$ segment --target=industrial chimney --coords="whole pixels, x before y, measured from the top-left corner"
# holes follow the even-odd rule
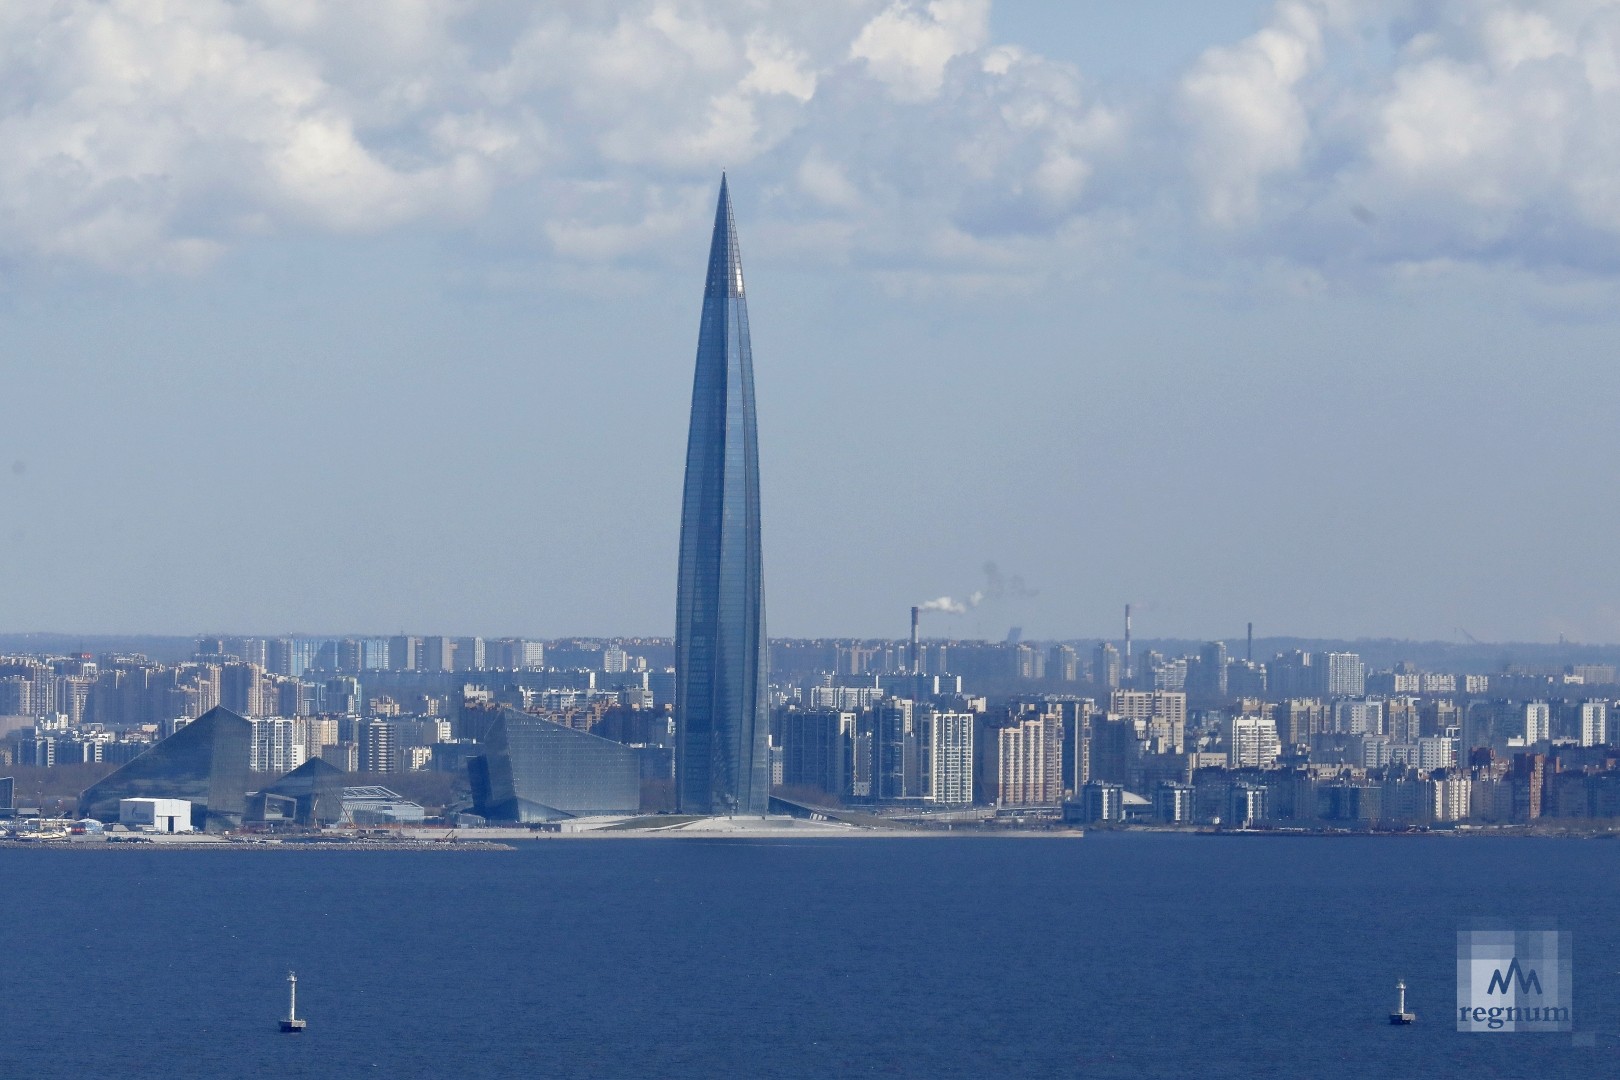
[[[909,655],[910,673],[915,676],[921,674],[920,664],[919,625],[920,610],[919,606],[912,606],[910,610],[911,621],[910,626],[910,651]]]

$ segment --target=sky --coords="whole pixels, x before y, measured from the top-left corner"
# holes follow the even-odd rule
[[[86,633],[445,633],[548,636],[670,634],[686,422],[709,228],[721,169],[730,177],[749,293],[759,411],[768,625],[773,636],[903,636],[910,604],[951,597],[925,616],[926,636],[1066,638],[1115,634],[1128,602],[1140,637],[1277,636],[1620,642],[1620,501],[1613,496],[1620,372],[1620,4],[1611,0],[1075,0],[877,0],[581,3],[409,0],[380,4],[132,0],[0,6],[0,630]]]

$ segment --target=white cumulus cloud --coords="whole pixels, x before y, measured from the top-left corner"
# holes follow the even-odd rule
[[[1299,91],[1300,82],[1323,60],[1322,29],[1319,12],[1309,3],[1289,0],[1279,6],[1272,24],[1241,43],[1209,49],[1183,79],[1179,91],[1188,129],[1190,166],[1201,190],[1204,214],[1219,225],[1240,225],[1258,217],[1262,185],[1270,176],[1298,169],[1312,125]]]
[[[122,272],[199,268],[243,237],[292,228],[354,233],[407,227],[443,230],[512,256],[605,268],[659,257],[705,219],[716,174],[728,167],[755,216],[749,232],[793,257],[827,260],[887,276],[932,273],[1014,281],[1142,243],[1299,268],[1283,277],[1318,280],[1343,266],[1357,270],[1470,263],[1620,276],[1620,1],[1595,0],[1279,0],[1250,37],[1216,43],[1162,86],[1108,86],[1032,47],[994,41],[989,0],[846,0],[810,5],[764,0],[638,0],[616,5],[515,5],[483,0],[403,0],[385,5],[286,0],[111,0],[0,6],[0,253],[11,259],[83,263]]]
[[[1620,273],[1620,127],[1620,7],[1612,0],[1443,0],[1402,6],[1395,17],[1389,4],[1283,0],[1264,29],[1243,42],[1212,48],[1184,78],[1179,89],[1195,198],[1210,223],[1237,229],[1247,249],[1321,265],[1434,266],[1464,262],[1611,275]]]
[[[932,99],[942,88],[946,66],[955,58],[983,47],[988,37],[988,0],[932,0],[926,3],[896,2],[866,24],[850,47],[850,57],[864,62],[874,77],[886,84],[897,98],[910,102]]]

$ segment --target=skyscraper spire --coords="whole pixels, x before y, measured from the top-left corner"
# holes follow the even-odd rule
[[[739,249],[726,176],[722,174],[705,289],[705,300],[715,297],[740,300],[745,297]]]
[[[767,685],[768,674],[761,553],[757,439],[750,337],[739,249],[726,177],[722,176],[707,271],[696,360],[683,498],[677,598],[676,655],[676,785],[679,810],[689,813],[765,813],[769,797]]]

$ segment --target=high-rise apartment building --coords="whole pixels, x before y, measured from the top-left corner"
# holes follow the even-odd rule
[[[388,639],[387,654],[387,666],[389,670],[402,671],[413,671],[418,669],[421,662],[422,638],[410,635],[397,635]]]
[[[358,726],[359,742],[358,752],[360,771],[377,773],[394,771],[397,740],[395,727],[392,723],[382,720],[372,720]]]
[[[1427,736],[1447,735],[1449,729],[1460,729],[1462,724],[1462,713],[1460,708],[1455,702],[1448,700],[1428,700],[1420,703],[1419,708],[1420,735]]]
[[[841,796],[847,793],[848,765],[856,714],[829,709],[793,709],[785,712],[781,719],[781,738],[783,757],[783,784],[790,787],[816,789],[833,796]]]
[[[1280,741],[1286,746],[1310,745],[1313,736],[1330,729],[1328,708],[1317,698],[1290,698],[1279,703],[1274,713]]]
[[[452,671],[471,671],[484,670],[486,665],[485,642],[481,637],[463,637],[454,639],[454,647],[452,659]]]
[[[1307,699],[1321,696],[1323,688],[1318,677],[1313,655],[1308,652],[1296,650],[1287,653],[1280,653],[1267,665],[1269,693],[1280,700],[1295,699]]]
[[[1268,817],[1269,792],[1265,786],[1240,782],[1231,786],[1228,795],[1227,822],[1238,827],[1247,827]]]
[[[1337,733],[1355,736],[1364,735],[1387,735],[1388,731],[1384,702],[1380,699],[1355,698],[1338,700],[1332,703],[1333,717],[1333,730]]]
[[[1062,716],[1056,710],[1042,713],[1027,713],[1014,718],[1012,722],[996,731],[997,747],[997,804],[1005,806],[1051,805],[1060,802],[1062,797]]]
[[[280,776],[302,765],[306,759],[306,747],[300,736],[304,734],[303,724],[293,719],[280,717],[250,719],[252,730],[250,769],[255,772],[266,772]]]
[[[1607,703],[1600,701],[1581,702],[1579,709],[1580,745],[1584,747],[1602,746],[1607,744]]]
[[[34,706],[35,686],[33,679],[22,675],[0,676],[0,716],[34,716],[42,713],[43,709],[36,710]]]
[[[1264,664],[1248,660],[1233,659],[1227,662],[1226,671],[1226,693],[1231,698],[1264,698],[1268,692],[1267,670]]]
[[[309,717],[298,720],[303,729],[302,740],[306,748],[306,758],[320,757],[323,747],[335,745],[341,741],[339,723],[335,717]]]
[[[751,345],[739,246],[727,184],[722,177],[710,250],[695,368],[683,496],[677,596],[676,653],[676,779],[678,808],[687,813],[766,812],[769,795],[768,669],[760,528],[759,475]]]
[[[359,680],[350,676],[336,676],[327,680],[320,686],[321,708],[317,711],[350,715],[357,715],[362,711],[364,703],[363,691]]]
[[[1117,690],[1110,695],[1109,713],[1122,719],[1147,721],[1146,733],[1152,754],[1181,753],[1184,745],[1187,707],[1185,694],[1165,691],[1139,691]]]
[[[1187,824],[1194,820],[1196,812],[1195,789],[1193,785],[1176,781],[1162,781],[1156,786],[1153,795],[1154,820],[1168,824]]]
[[[945,805],[969,805],[973,800],[973,736],[976,719],[974,714],[965,712],[933,711],[929,718],[930,741],[927,798],[933,803]]]
[[[1065,785],[1067,789],[1077,791],[1084,784],[1092,779],[1093,722],[1096,711],[1094,702],[1089,699],[1078,699],[1058,704],[1063,714],[1065,727],[1065,750],[1069,757],[1065,771]]]
[[[886,698],[872,707],[870,720],[872,735],[872,798],[882,800],[896,800],[921,797],[924,793],[919,773],[917,735],[914,725],[914,701],[897,698]]]
[[[228,710],[250,718],[276,714],[279,703],[273,684],[267,682],[264,671],[256,664],[241,662],[226,662],[220,668],[220,704]]]
[[[245,663],[253,664],[263,668],[268,664],[268,642],[261,638],[239,637],[227,637],[221,642],[224,654],[233,655]]]
[[[1044,654],[1028,643],[1017,643],[1012,646],[1012,657],[1015,675],[1020,679],[1037,680],[1045,678],[1046,659]]]
[[[1329,697],[1359,697],[1365,693],[1365,667],[1359,654],[1347,653],[1324,653],[1322,661],[1324,683],[1323,692]]]
[[[1125,789],[1119,784],[1092,781],[1084,784],[1078,794],[1081,811],[1081,820],[1089,824],[1118,823],[1124,820],[1123,798]]]
[[[1389,735],[1398,742],[1415,743],[1422,735],[1421,704],[1415,697],[1391,697],[1384,705],[1386,730]]]
[[[1224,642],[1217,641],[1207,643],[1200,648],[1195,670],[1197,675],[1195,680],[1189,671],[1187,691],[1207,702],[1224,700],[1228,693],[1227,676],[1228,655]]]
[[[1187,685],[1189,666],[1187,658],[1167,660],[1157,653],[1150,651],[1140,660],[1133,686],[1139,689],[1154,689],[1185,692]]]
[[[1079,677],[1079,656],[1072,647],[1061,643],[1053,645],[1049,651],[1046,664],[1046,678],[1067,682],[1076,682]]]
[[[363,669],[363,651],[361,642],[357,639],[343,639],[335,642],[334,669],[343,672],[357,673]]]
[[[55,677],[56,712],[67,717],[70,725],[76,726],[85,721],[91,688],[94,684],[94,676],[76,675],[63,675]]]
[[[1114,690],[1122,685],[1122,663],[1118,649],[1110,642],[1101,642],[1093,651],[1092,680],[1097,687],[1107,690]]]
[[[1528,745],[1548,741],[1551,737],[1551,710],[1548,702],[1534,701],[1525,703],[1523,712],[1524,722],[1524,742]]]
[[[266,643],[266,658],[264,666],[268,672],[278,675],[295,677],[303,673],[303,665],[295,649],[295,644],[291,638],[270,639]]]
[[[455,650],[453,640],[447,636],[437,635],[423,638],[421,655],[420,670],[432,672],[443,672],[452,670],[453,656]]]
[[[1281,749],[1274,720],[1262,716],[1242,715],[1227,718],[1228,768],[1263,768],[1275,763]]]
[[[517,638],[503,638],[486,641],[484,645],[485,667],[494,670],[538,670],[544,666],[544,643]]]
[[[1425,771],[1454,768],[1458,758],[1456,739],[1440,736],[1425,736],[1416,740],[1418,751],[1417,767]]]

